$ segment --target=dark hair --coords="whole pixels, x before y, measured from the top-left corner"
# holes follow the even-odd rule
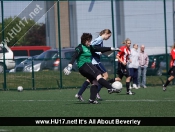
[[[109,29],[105,29],[101,31],[99,35],[101,36],[102,35],[106,33],[107,34],[111,34],[111,31]]]
[[[87,40],[88,41],[91,41],[92,40],[92,36],[91,33],[83,33],[81,37],[81,44],[85,44]]]

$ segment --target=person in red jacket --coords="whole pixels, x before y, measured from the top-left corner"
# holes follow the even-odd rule
[[[170,71],[169,69],[168,73],[170,76],[167,80],[165,84],[163,84],[163,91],[166,91],[167,88],[166,88],[173,79],[174,79],[175,75],[175,42],[173,46],[172,47],[171,52],[171,56],[170,67]]]

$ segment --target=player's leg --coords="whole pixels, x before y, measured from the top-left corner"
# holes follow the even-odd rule
[[[138,70],[138,77],[137,78],[138,88],[140,88],[141,82],[141,67],[139,65]]]
[[[102,74],[104,79],[107,80],[108,76],[107,70],[105,68],[102,64],[103,63],[100,63],[95,65],[98,70],[99,70],[104,74]],[[97,97],[100,101],[101,99],[100,94],[99,93],[102,87],[103,86],[99,84],[98,86],[98,90]]]
[[[98,84],[98,90],[97,95],[97,99],[102,100],[101,96],[100,95],[100,91],[102,87],[102,85]],[[106,81],[108,77],[108,73],[106,72],[104,74],[103,72],[103,77]]]
[[[163,91],[166,91],[166,88],[169,84],[174,78],[174,76],[170,76],[167,80],[165,84],[163,84]]]
[[[101,74],[102,74],[95,66],[90,63],[85,63],[79,70],[80,73],[90,81],[93,79],[93,80],[97,80],[99,84],[107,88],[108,89],[108,93],[110,93],[114,92],[115,88],[114,90],[111,85],[108,83],[110,82],[108,82],[104,79],[103,78]]]
[[[112,84],[113,82],[117,81],[121,81],[123,79],[119,77],[116,78],[113,78],[108,80],[108,82]]]
[[[83,97],[82,96],[82,95],[90,83],[88,79],[83,83],[83,84],[79,91],[75,96],[77,98],[81,101],[84,101]]]
[[[94,104],[98,104],[98,101],[96,101],[96,97],[98,90],[98,82],[95,80],[94,79],[91,87],[90,90],[90,96],[89,103]]]
[[[130,76],[126,76],[126,89],[127,93],[126,94],[130,95],[134,95],[135,93],[130,90],[130,79],[131,77]]]
[[[175,66],[174,66],[169,70],[168,74],[170,74],[170,76],[167,80],[165,84],[163,84],[163,91],[166,91],[166,88],[169,84],[175,77]]]
[[[123,77],[123,74],[121,68],[121,63],[118,63],[118,68],[117,72],[118,76],[117,78],[113,78],[107,81],[110,83],[112,83],[116,81],[121,81]]]
[[[114,87],[113,89],[109,82],[104,79],[103,78],[101,74],[99,74],[96,78],[99,84],[107,88],[108,90],[109,95],[110,94],[114,92],[115,92],[115,91]]]
[[[121,65],[122,72],[123,74],[126,78],[126,89],[127,93],[126,94],[130,95],[134,95],[135,93],[130,90],[130,81],[131,77],[129,73],[129,69],[124,65]]]

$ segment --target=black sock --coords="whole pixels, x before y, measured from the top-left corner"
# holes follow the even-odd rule
[[[129,90],[130,82],[126,82],[126,89],[128,93],[130,89]]]
[[[112,87],[109,83],[109,82],[102,78],[101,77],[98,81],[99,84],[107,88],[107,89],[111,89]]]
[[[168,87],[167,86],[170,82],[168,79],[164,85],[164,87]]]
[[[111,83],[115,82],[115,78],[108,80],[109,83]]]
[[[96,98],[96,97],[98,90],[98,86],[96,85],[92,85],[90,88],[90,99],[94,101]]]

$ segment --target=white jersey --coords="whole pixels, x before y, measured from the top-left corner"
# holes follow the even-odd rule
[[[96,52],[92,54],[92,64],[94,65],[95,64],[99,64],[100,62],[100,58],[101,52]],[[95,46],[93,45],[103,47],[103,39],[100,35],[99,37],[92,41],[91,44],[91,45]]]

